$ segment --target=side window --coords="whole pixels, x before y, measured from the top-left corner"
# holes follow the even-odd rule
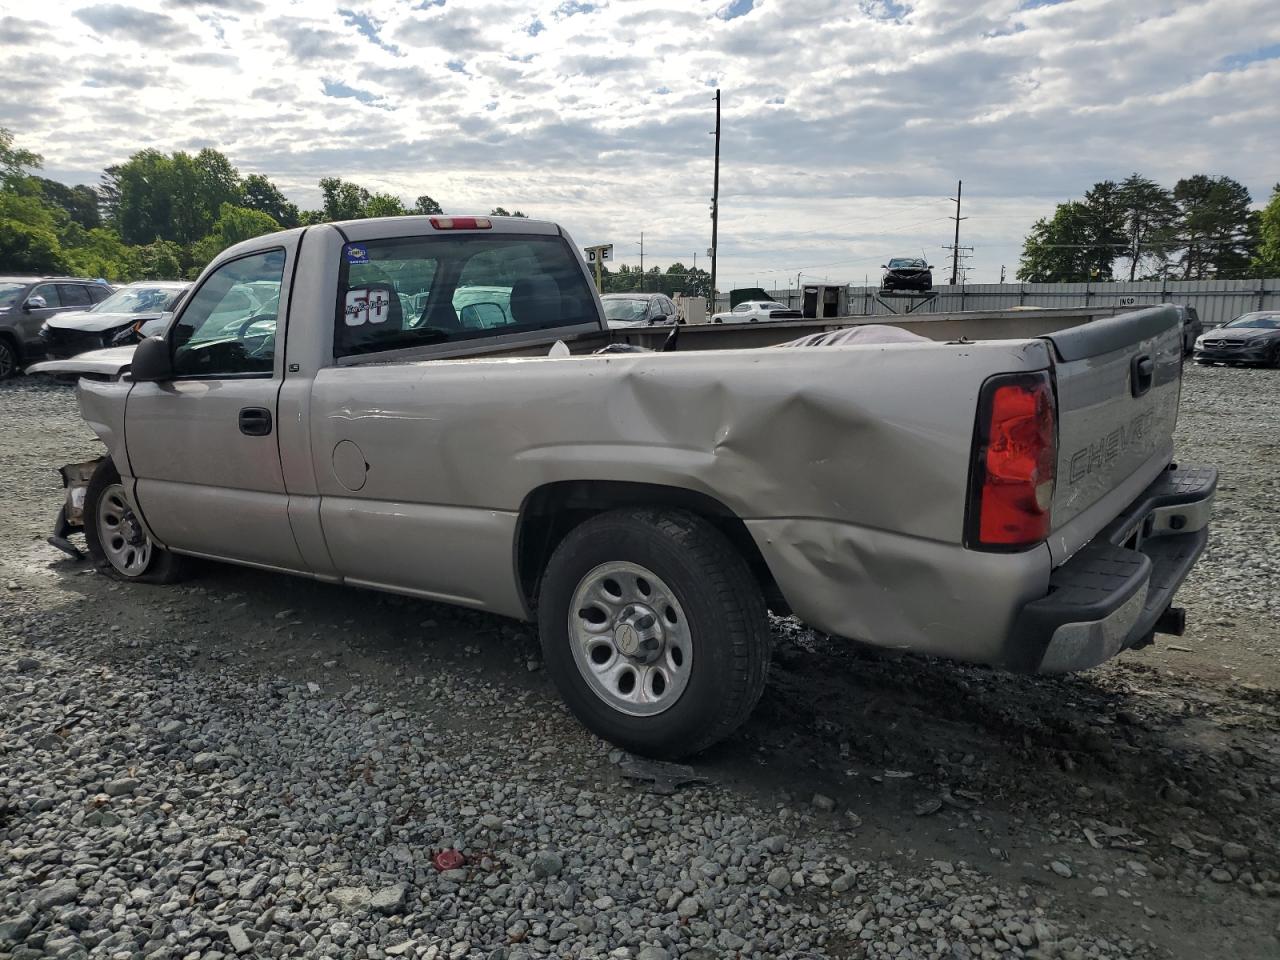
[[[732,312],[737,313],[746,313],[751,311],[752,307],[750,303],[742,303],[735,307],[734,307]]]
[[[91,302],[87,288],[78,284],[57,284],[62,306],[89,306]]]
[[[107,286],[100,284],[94,284],[87,287],[88,295],[94,304],[101,302],[111,295],[111,291]]]
[[[171,333],[174,373],[181,377],[213,378],[252,375],[269,375],[273,372],[278,302],[285,260],[284,251],[277,249],[251,255],[224,263],[208,276],[188,302]]]
[[[48,284],[42,284],[34,288],[29,295],[29,297],[39,296],[44,298],[47,307],[60,307],[62,303],[55,284],[50,283]]]

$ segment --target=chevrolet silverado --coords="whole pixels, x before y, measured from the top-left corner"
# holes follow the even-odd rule
[[[90,553],[105,572],[126,581],[171,582],[194,556],[457,604],[537,623],[547,670],[574,713],[596,734],[636,752],[673,758],[702,750],[739,727],[762,694],[770,658],[769,608],[836,636],[1014,670],[1047,673],[1082,670],[1183,626],[1172,597],[1205,546],[1217,470],[1171,461],[1183,363],[1179,318],[1168,306],[1140,310],[1044,333],[989,339],[933,339],[882,325],[750,349],[716,348],[732,325],[671,334],[664,350],[638,350],[609,328],[581,254],[553,222],[444,216],[373,219],[304,227],[236,244],[206,268],[160,337],[36,369],[80,372],[79,403],[107,456],[63,469],[67,492],[56,543],[82,525]]]

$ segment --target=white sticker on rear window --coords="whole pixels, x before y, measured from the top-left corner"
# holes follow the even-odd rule
[[[365,288],[358,288],[347,291],[344,312],[344,323],[350,327],[359,326],[368,322],[370,318],[369,290]]]

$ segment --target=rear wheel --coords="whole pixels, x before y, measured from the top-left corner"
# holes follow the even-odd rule
[[[88,550],[100,569],[121,580],[156,583],[170,583],[180,579],[184,568],[183,559],[153,542],[139,520],[132,502],[112,462],[108,458],[99,465],[90,481],[85,498],[84,525]]]
[[[763,594],[744,560],[719,531],[700,517],[680,511],[634,509],[614,511],[594,517],[574,529],[556,549],[546,569],[539,597],[540,636],[547,670],[571,710],[592,732],[630,751],[654,757],[676,758],[697,752],[726,737],[744,722],[762,694],[767,674],[770,641]]]

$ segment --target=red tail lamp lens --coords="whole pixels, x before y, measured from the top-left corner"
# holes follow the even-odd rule
[[[1004,381],[990,380],[985,389],[990,399],[983,406],[989,410],[985,441],[979,451],[980,465],[977,536],[979,544],[1005,548],[1031,545],[1046,539],[1050,533],[1051,511],[1055,482],[1056,440],[1055,401],[1047,373]]]

